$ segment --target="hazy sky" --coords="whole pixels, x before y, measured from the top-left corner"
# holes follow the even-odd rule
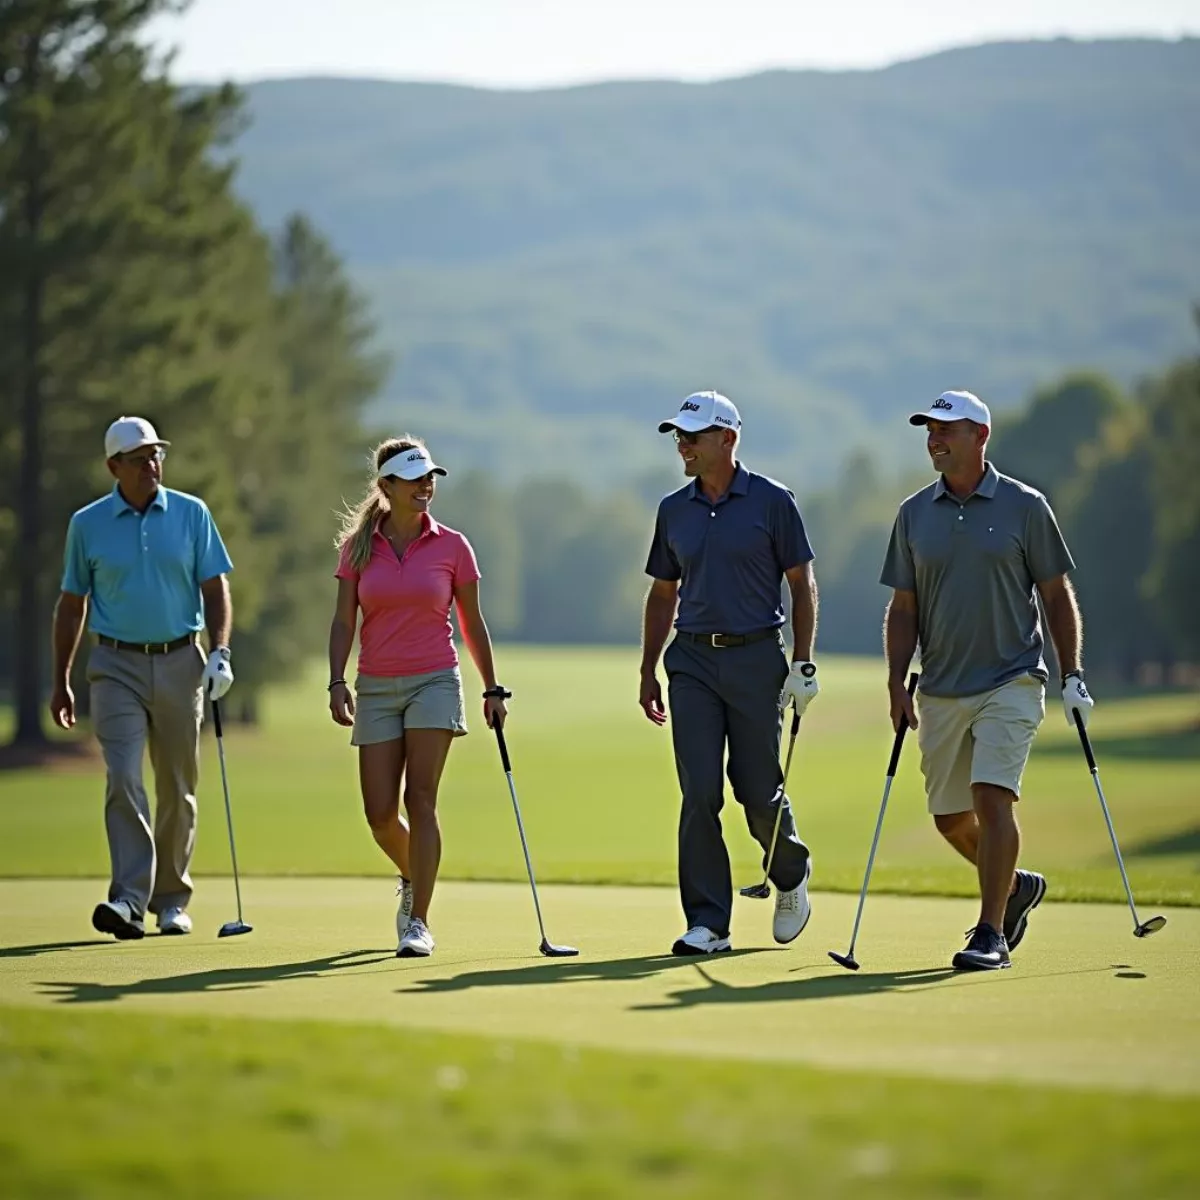
[[[179,80],[253,79],[308,74],[453,81],[504,87],[533,87],[632,77],[705,80],[776,67],[872,67],[948,47],[989,40],[1067,35],[1082,38],[1140,34],[1172,37],[1200,34],[1200,0],[912,0],[552,0],[196,0],[189,14],[154,26],[155,41],[179,48],[174,75]]]

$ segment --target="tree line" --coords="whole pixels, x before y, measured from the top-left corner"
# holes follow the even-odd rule
[[[65,528],[71,512],[112,487],[101,453],[104,428],[122,413],[146,416],[173,445],[166,462],[166,485],[199,494],[211,506],[234,561],[235,655],[243,705],[252,705],[259,685],[301,670],[324,633],[313,596],[327,572],[330,534],[314,516],[339,504],[363,452],[362,413],[385,373],[369,349],[372,333],[364,308],[323,236],[300,214],[269,235],[233,191],[237,166],[230,147],[243,119],[242,98],[232,86],[197,91],[177,88],[142,36],[151,17],[182,6],[171,0],[0,0],[0,612],[13,636],[0,642],[0,672],[11,679],[17,744],[37,744],[45,738],[42,702],[49,665],[49,620],[60,577]]]

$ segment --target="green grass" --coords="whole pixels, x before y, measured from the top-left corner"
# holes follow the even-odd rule
[[[539,876],[546,881],[674,884],[678,795],[668,731],[652,728],[636,707],[636,652],[625,649],[562,649],[504,646],[497,653],[501,676],[515,690],[509,735],[515,778]],[[321,675],[267,696],[261,731],[229,730],[226,740],[240,863],[251,874],[374,874],[384,864],[360,816],[355,753],[328,717]],[[1177,695],[1107,699],[1101,693],[1092,726],[1103,784],[1137,895],[1148,903],[1200,904],[1200,741],[1197,698]],[[801,829],[815,855],[817,888],[857,891],[878,807],[891,740],[878,660],[830,659],[823,662],[822,691],[800,733],[790,786]],[[1019,813],[1025,837],[1025,862],[1052,875],[1056,898],[1117,900],[1123,895],[1097,800],[1077,742],[1053,696],[1030,763]],[[95,770],[11,772],[0,776],[0,876],[102,876],[108,869],[102,822],[102,775]],[[454,745],[441,793],[446,878],[520,879],[524,870],[495,744],[472,705],[471,736]],[[925,811],[915,741],[909,739],[894,788],[874,881],[879,890],[970,896],[975,876],[936,836]],[[196,870],[202,874],[228,871],[228,854],[214,745],[206,744]],[[760,858],[731,799],[724,822],[738,878],[755,876]],[[472,667],[463,667],[470,697],[479,691]]]
[[[1059,1089],[946,1083],[743,1063],[694,1061],[473,1037],[301,1023],[150,1016],[134,1022],[114,1015],[0,1010],[0,1188],[6,1195],[103,1197],[420,1196],[642,1197],[816,1196],[1006,1197],[1017,1187],[1026,1196],[1191,1196],[1200,1184],[1195,1138],[1200,1106],[1196,1099],[1096,1095]]]

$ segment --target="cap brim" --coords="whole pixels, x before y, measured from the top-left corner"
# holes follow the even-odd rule
[[[909,423],[914,426],[927,425],[929,421],[936,420],[949,423],[961,420],[967,420],[972,419],[964,415],[956,415],[943,412],[931,412],[929,413],[914,413],[909,418]]]
[[[167,448],[172,444],[166,440],[159,439],[157,440],[141,440],[114,451],[107,456],[110,458],[115,457],[120,454],[125,454],[149,446],[162,447]]]
[[[696,418],[685,418],[675,418],[659,423],[658,432],[663,433],[676,429],[685,432],[698,432],[711,428],[711,423],[703,422]]]
[[[442,476],[446,476],[448,473],[446,469],[436,465],[432,465],[427,469],[411,475],[407,475],[396,472],[390,472],[392,476],[402,479],[407,482],[412,482],[422,478],[428,474],[433,474]]]

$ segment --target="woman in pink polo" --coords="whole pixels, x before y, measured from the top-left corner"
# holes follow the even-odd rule
[[[376,842],[400,872],[400,902],[396,918],[399,956],[429,956],[435,944],[428,927],[428,913],[441,856],[441,838],[436,811],[438,788],[452,739],[467,733],[459,659],[453,639],[450,611],[455,604],[463,637],[484,684],[484,718],[489,728],[505,721],[506,709],[496,682],[490,637],[478,603],[479,570],[473,550],[464,535],[435,521],[430,513],[437,475],[445,475],[419,438],[407,436],[382,443],[374,452],[375,477],[362,503],[345,515],[339,539],[338,592],[329,645],[331,715],[337,724],[353,727],[351,742],[359,748],[360,780],[365,814]],[[353,695],[344,676],[361,610],[359,667]],[[402,788],[408,823],[398,813]]]

